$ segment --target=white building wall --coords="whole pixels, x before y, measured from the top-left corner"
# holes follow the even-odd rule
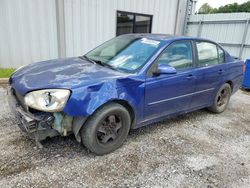
[[[55,2],[50,0],[0,0],[0,67],[17,67],[28,64],[34,62],[49,59],[56,58],[58,54],[57,45],[57,33],[56,29],[55,6]]]
[[[186,5],[186,0],[180,0],[179,9],[178,8],[178,0],[104,0],[65,0],[65,22],[66,56],[74,56],[83,54],[105,41],[116,36],[116,14],[117,10],[138,13],[153,15],[152,28],[152,33],[161,33],[174,34],[176,21],[176,15],[178,10],[179,12],[178,17],[184,18]],[[179,26],[177,33],[181,34],[182,27]]]
[[[58,58],[61,53],[61,44],[66,44],[63,48],[65,52],[64,56],[74,56],[81,55],[105,41],[116,36],[116,10],[147,14],[153,15],[152,28],[152,33],[161,33],[172,34],[176,31],[177,34],[181,34],[184,21],[186,5],[187,0],[0,0],[0,68],[6,68],[11,67],[16,68],[33,62],[51,59]],[[63,20],[63,25],[58,26],[57,4],[63,4],[64,15]],[[63,32],[58,30],[63,28]]]

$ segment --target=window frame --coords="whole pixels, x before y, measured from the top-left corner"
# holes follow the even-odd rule
[[[195,65],[197,68],[201,68],[210,67],[221,65],[226,63],[226,54],[224,49],[219,45],[215,42],[207,40],[203,40],[195,39],[193,41],[195,48]],[[223,52],[224,61],[223,63],[219,63],[214,65],[204,66],[199,66],[199,61],[198,50],[197,43],[200,42],[204,42],[208,43],[213,44],[216,46],[217,53],[218,63],[219,61],[219,50],[217,49],[221,49]]]
[[[153,63],[152,63],[147,71],[147,75],[150,76],[154,75],[153,74],[154,69],[157,68],[157,63],[162,54],[164,53],[166,49],[174,44],[178,43],[189,42],[191,43],[192,49],[192,66],[189,68],[181,70],[177,70],[177,74],[182,72],[186,72],[184,71],[192,69],[196,67],[197,60],[196,53],[197,55],[196,50],[197,50],[195,46],[194,41],[190,39],[185,39],[183,40],[177,40],[172,42],[165,47],[158,56],[154,59]]]
[[[223,64],[226,63],[226,54],[223,48],[217,44],[217,49],[218,57],[218,61],[220,57],[219,56],[219,48],[223,53],[223,63],[219,63],[219,64]]]
[[[149,25],[150,25],[149,29],[149,33],[153,32],[152,31],[153,15],[147,14],[137,13],[133,12],[123,11],[117,10],[116,13],[116,36],[120,36],[118,34],[118,14],[121,13],[132,14],[134,16],[133,21],[133,32],[131,33],[135,33],[136,23],[136,16],[143,16],[148,17],[150,18],[150,22]]]

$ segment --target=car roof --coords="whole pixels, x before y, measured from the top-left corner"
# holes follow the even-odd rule
[[[182,40],[188,39],[191,40],[203,40],[213,42],[213,41],[206,39],[194,37],[185,36],[169,34],[162,34],[146,33],[131,33],[129,34],[124,34],[127,35],[132,36],[136,38],[143,38],[143,37],[151,39],[159,40],[169,42],[167,41]]]

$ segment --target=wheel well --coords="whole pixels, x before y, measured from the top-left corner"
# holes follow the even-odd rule
[[[226,81],[228,82],[225,82],[229,84],[231,88],[231,92],[233,92],[233,85],[232,81]]]
[[[126,108],[130,115],[131,119],[131,128],[133,128],[135,124],[135,113],[133,108],[127,101],[123,100],[113,100],[109,102],[114,102],[119,104]]]

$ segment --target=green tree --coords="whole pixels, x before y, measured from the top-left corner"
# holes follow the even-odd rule
[[[212,13],[210,12],[214,9],[207,3],[203,4],[200,8],[198,12],[200,14],[207,14]]]
[[[238,3],[229,4],[224,6],[222,6],[218,8],[213,8],[207,3],[203,4],[200,9],[199,8],[198,14],[204,14],[221,13],[226,13],[243,12],[250,12],[250,1],[244,3],[239,5]]]
[[[241,12],[250,12],[250,1],[247,2],[242,4],[240,6],[239,4]]]

